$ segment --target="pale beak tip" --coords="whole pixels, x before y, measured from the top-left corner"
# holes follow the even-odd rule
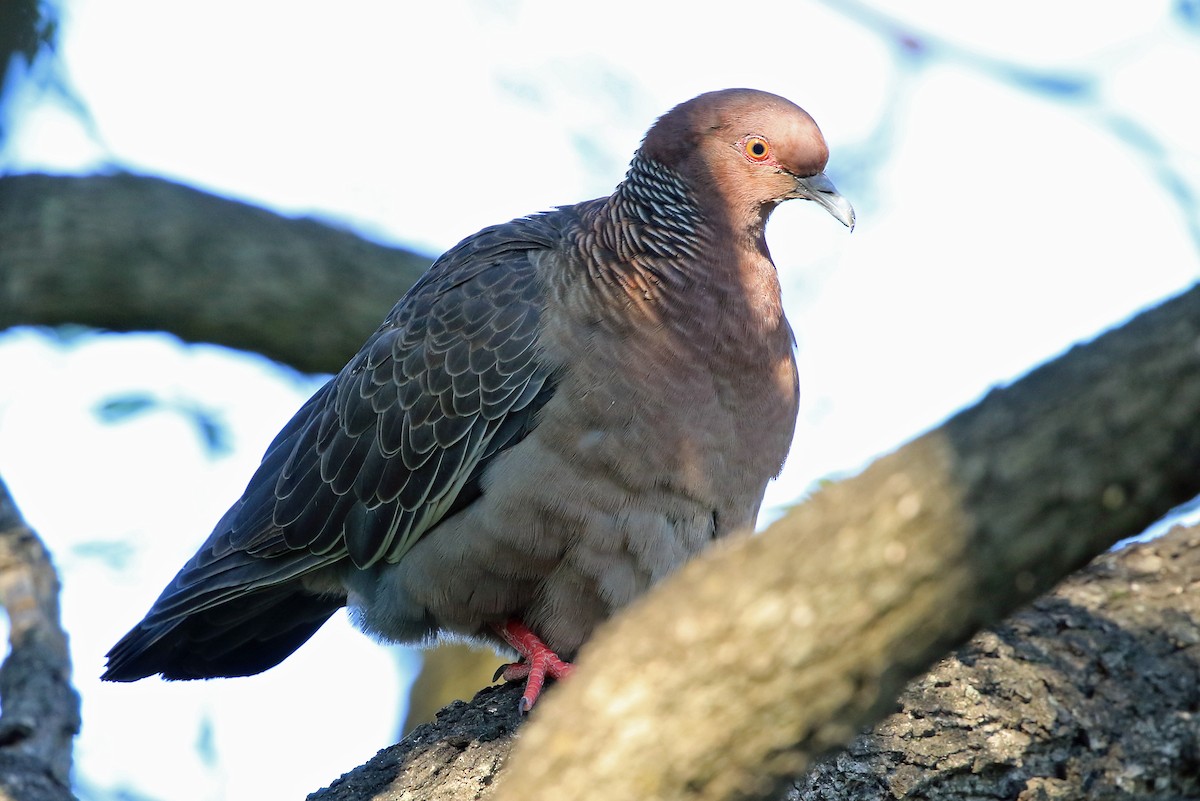
[[[856,216],[852,205],[837,190],[833,184],[823,172],[804,178],[798,178],[797,182],[801,196],[816,202],[853,232],[856,221]]]

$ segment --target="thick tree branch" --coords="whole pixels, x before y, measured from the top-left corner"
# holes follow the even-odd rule
[[[67,177],[23,174],[0,179],[0,326],[78,324],[121,331],[162,329],[189,341],[208,342],[254,351],[308,372],[335,372],[351,356],[430,261],[407,251],[372,244],[352,234],[309,220],[295,220],[156,178],[123,174],[111,176]]]
[[[1176,530],[1161,539],[1106,555],[997,628],[980,634],[903,691],[895,711],[833,759],[820,764],[785,794],[786,801],[877,801],[894,798],[930,801],[1071,799],[1170,800],[1200,797],[1200,732],[1195,719],[1200,706],[1200,527]],[[520,685],[484,689],[470,704],[451,704],[438,718],[312,797],[312,801],[454,801],[491,797],[521,724],[515,707]],[[579,723],[580,736],[587,736],[586,723]]]
[[[61,627],[58,599],[59,585],[57,574],[39,537],[26,525],[4,484],[0,481],[0,602],[8,613],[10,624],[10,652],[0,669],[0,695],[3,699],[3,711],[0,715],[0,797],[34,801],[61,801],[74,798],[69,790],[73,739],[80,728],[80,701],[70,683],[70,662],[66,635]]]
[[[788,794],[789,801],[877,801],[884,798],[961,799],[1200,799],[1200,528],[1178,529],[1159,540],[1107,555],[993,631],[985,632],[912,685],[901,696],[898,709],[832,761],[820,765]]]

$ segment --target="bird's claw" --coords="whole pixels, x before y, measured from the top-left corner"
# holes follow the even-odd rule
[[[521,655],[520,661],[503,665],[494,674],[493,681],[502,677],[507,682],[526,680],[525,689],[518,703],[518,709],[521,715],[526,715],[537,701],[547,677],[557,680],[570,675],[574,668],[572,664],[561,659],[522,623],[511,621],[496,629],[502,638]]]

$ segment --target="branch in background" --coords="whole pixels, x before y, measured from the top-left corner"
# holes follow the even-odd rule
[[[189,341],[210,342],[257,352],[306,372],[336,372],[431,261],[408,251],[372,244],[352,234],[309,220],[296,220],[156,178],[123,174],[111,176],[65,177],[23,174],[0,179],[0,326],[76,324],[119,331],[164,330]]]
[[[69,789],[73,740],[80,728],[80,701],[70,682],[70,664],[67,639],[60,622],[58,577],[42,542],[23,520],[5,485],[0,481],[0,600],[10,619],[10,652],[0,669],[0,695],[3,699],[3,710],[0,716],[0,796],[27,801],[62,801],[74,798]]]
[[[11,113],[13,96],[17,94],[21,85],[27,81],[35,84],[42,83],[41,88],[56,88],[62,95],[64,88],[54,55],[59,31],[59,8],[46,0],[8,0],[0,4],[0,145],[4,144],[11,133]],[[35,64],[42,67],[41,80],[31,79]]]

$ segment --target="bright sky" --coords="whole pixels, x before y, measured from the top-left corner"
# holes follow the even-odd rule
[[[1000,383],[1195,281],[1200,264],[1185,214],[1158,176],[1168,167],[1200,188],[1200,115],[1179,89],[1200,72],[1200,40],[1161,2],[882,2],[875,5],[965,50],[906,71],[886,42],[853,18],[817,2],[752,6],[611,1],[581,17],[575,4],[552,2],[341,3],[237,1],[66,0],[61,51],[70,77],[93,116],[99,140],[53,102],[28,110],[7,156],[9,170],[89,171],[116,168],[161,175],[294,214],[314,214],[377,238],[439,252],[488,223],[610,192],[648,123],[669,107],[702,91],[744,84],[781,93],[805,106],[823,127],[831,146],[830,174],[859,210],[854,235],[810,204],[792,203],[777,211],[768,233],[800,344],[804,406],[793,454],[767,504],[786,505],[820,477],[854,470]],[[0,474],[54,553],[65,578],[63,604],[85,709],[77,772],[85,799],[122,787],[177,801],[303,797],[392,742],[408,675],[394,655],[337,621],[281,666],[252,679],[181,684],[100,685],[102,654],[134,623],[244,485],[266,444],[316,384],[265,362],[158,336],[92,337],[67,349],[34,332],[0,336],[0,375],[23,377],[0,389]],[[167,411],[101,426],[92,409],[105,398],[134,390],[220,410],[234,452],[210,459],[186,420]],[[1090,96],[1072,101],[1037,94],[1001,78],[990,60],[1096,80]],[[1162,145],[1159,157],[1137,151],[1115,133],[1118,119],[1134,120]]]

